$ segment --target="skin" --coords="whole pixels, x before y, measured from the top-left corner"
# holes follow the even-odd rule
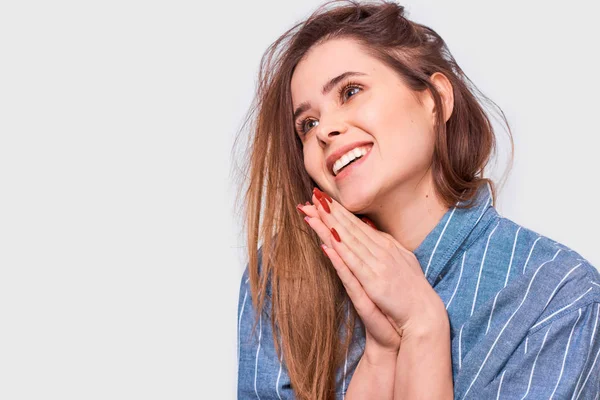
[[[304,122],[305,132],[298,132],[303,144],[304,164],[308,173],[331,200],[313,194],[311,205],[298,207],[307,215],[306,220],[326,245],[325,250],[366,328],[366,348],[348,388],[347,398],[422,398],[441,399],[453,397],[449,323],[443,302],[425,279],[420,265],[412,252],[439,221],[447,210],[435,194],[430,169],[434,146],[434,102],[429,92],[416,93],[410,90],[393,70],[365,53],[357,43],[348,39],[334,39],[312,48],[297,66],[291,81],[292,98],[294,109],[301,103],[310,102],[311,107],[297,118]],[[343,180],[336,180],[326,165],[326,157],[341,146],[363,140],[373,141],[373,147],[368,159]],[[443,74],[435,73],[430,77],[443,99],[445,121],[451,116],[453,100],[451,84]],[[347,70],[367,74],[348,78],[361,88],[347,88],[339,97],[338,89],[344,87],[348,80],[343,80],[326,95],[320,91],[324,83]],[[378,228],[372,228],[356,217],[357,213],[368,216]],[[332,228],[336,230],[341,242],[334,239]]]

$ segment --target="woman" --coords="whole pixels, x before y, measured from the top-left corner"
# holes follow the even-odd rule
[[[495,144],[494,131],[468,80],[439,36],[429,28],[405,19],[403,7],[387,2],[365,4],[336,2],[334,7],[323,6],[308,19],[289,30],[269,48],[261,66],[249,165],[248,188],[245,192],[249,261],[241,281],[238,311],[239,343],[238,398],[367,399],[497,399],[528,398],[596,399],[600,390],[600,274],[587,260],[569,248],[497,214],[494,183],[482,175]]]

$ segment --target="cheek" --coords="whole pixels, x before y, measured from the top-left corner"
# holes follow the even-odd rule
[[[373,96],[361,107],[359,117],[358,115],[359,122],[367,131],[372,133],[382,139],[391,135],[395,136],[409,130],[411,125],[410,110],[409,105],[405,104],[402,99],[397,96],[389,95],[383,95],[381,96]]]
[[[391,159],[393,163],[401,165],[405,167],[411,166],[415,168],[420,168],[425,165],[429,165],[432,154],[434,143],[434,138],[433,129],[428,118],[428,116],[408,104],[397,101],[395,106],[388,105],[382,106],[380,117],[376,122],[377,139],[382,145],[381,151]]]
[[[309,175],[314,180],[318,170],[320,166],[320,159],[315,151],[310,149],[310,146],[305,146],[303,152],[304,167]]]

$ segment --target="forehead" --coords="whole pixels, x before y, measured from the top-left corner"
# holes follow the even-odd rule
[[[309,94],[321,93],[321,87],[326,81],[347,71],[356,71],[372,75],[381,69],[382,64],[376,59],[367,54],[358,43],[350,39],[332,39],[311,48],[297,65],[292,76],[291,83],[292,101],[296,104],[301,101],[309,100]]]

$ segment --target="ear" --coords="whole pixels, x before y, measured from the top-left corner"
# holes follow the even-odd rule
[[[452,84],[446,76],[440,72],[436,72],[430,76],[430,80],[435,86],[439,93],[441,97],[443,108],[444,118],[444,122],[447,122],[453,112],[454,100]]]

